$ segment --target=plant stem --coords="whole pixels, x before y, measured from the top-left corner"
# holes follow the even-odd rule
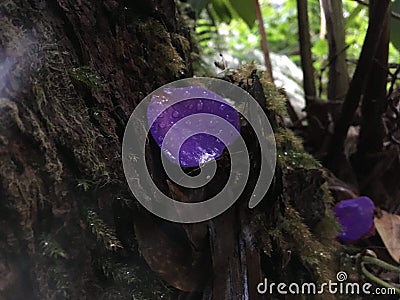
[[[273,77],[272,68],[269,51],[268,43],[263,20],[260,5],[258,0],[253,0],[254,5],[258,22],[260,37],[261,35],[261,44],[264,56],[265,64],[265,66],[270,77],[272,84],[273,82]]]
[[[297,0],[298,20],[299,44],[300,45],[301,61],[303,73],[303,82],[305,95],[306,105],[308,104],[310,100],[314,100],[316,96],[316,92],[314,76],[314,71],[311,51],[310,32],[308,16],[307,0]]]
[[[358,63],[352,79],[344,102],[342,108],[341,114],[335,125],[335,130],[330,145],[328,154],[325,160],[326,165],[335,173],[337,173],[340,167],[337,162],[343,156],[344,144],[350,124],[353,120],[354,114],[359,104],[361,96],[365,91],[367,83],[378,47],[377,41],[379,41],[384,26],[386,13],[390,6],[390,0],[384,0],[380,1],[377,1],[373,7],[371,7],[372,16],[369,21],[367,32]]]
[[[376,258],[369,256],[363,256],[360,264],[363,275],[373,282],[383,287],[390,289],[394,289],[397,294],[400,294],[400,289],[377,277],[370,272],[366,269],[365,265],[372,264],[373,264],[382,268],[388,271],[400,272],[400,268],[396,267]]]

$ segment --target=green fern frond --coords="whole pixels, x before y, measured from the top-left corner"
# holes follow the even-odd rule
[[[97,213],[91,210],[88,210],[87,215],[87,221],[91,229],[92,233],[96,236],[97,240],[102,241],[105,246],[105,248],[112,251],[116,251],[118,249],[123,248],[122,244],[116,236],[115,231],[108,226],[97,214]]]
[[[64,299],[68,299],[70,294],[70,289],[71,285],[68,274],[65,271],[60,265],[56,265],[56,266],[49,269],[49,280],[50,278],[54,285],[54,291],[53,289],[54,294]]]
[[[119,262],[117,262],[109,258],[105,258],[99,261],[100,267],[106,277],[113,279],[115,281],[128,285],[131,291],[132,299],[165,299],[171,291],[161,280],[154,278],[152,273],[148,272],[142,267],[138,265],[129,265]]]
[[[49,236],[42,236],[39,243],[42,250],[42,254],[49,257],[54,258],[62,258],[67,259],[68,257],[67,253],[64,250],[57,242],[55,239]]]
[[[286,212],[284,217],[281,217],[281,223],[280,223],[282,234],[285,238],[289,240],[290,242],[298,252],[303,263],[308,264],[314,268],[319,281],[324,282],[332,278],[333,274],[330,268],[330,263],[332,260],[332,252],[330,248],[324,245],[316,239],[305,224],[297,211],[286,202]]]
[[[103,83],[100,77],[91,67],[87,66],[83,66],[81,67],[71,68],[68,72],[71,77],[76,80],[84,84],[89,88],[96,91],[97,90],[101,89],[104,84]]]

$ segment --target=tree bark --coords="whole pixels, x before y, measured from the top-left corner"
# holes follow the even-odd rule
[[[388,65],[388,58],[390,38],[390,5],[384,17],[385,21],[382,26],[382,32],[378,44],[379,45],[375,55],[361,107],[362,116],[359,139],[357,147],[357,151],[352,157],[352,162],[358,175],[358,180],[360,184],[360,192],[371,197],[381,204],[386,206],[391,207],[395,201],[392,193],[385,192],[387,189],[383,187],[385,180],[376,180],[376,184],[371,184],[370,174],[375,174],[376,178],[383,178],[390,165],[385,160],[385,156],[390,156],[384,153],[384,139],[386,135],[383,115],[387,108],[387,80],[389,71],[387,67]],[[376,0],[370,1],[370,6],[374,7]],[[374,17],[372,11],[370,11],[370,18]],[[387,170],[379,173],[379,169]]]
[[[329,46],[329,77],[328,96],[328,100],[333,101],[343,101],[348,89],[349,79],[347,71],[345,33],[343,12],[342,1],[321,0],[321,2],[324,12],[327,25],[327,31]]]
[[[308,6],[307,1],[302,0],[298,0],[297,3],[298,17],[299,39],[299,43],[301,54],[301,61],[303,73],[304,89],[306,97],[306,101],[307,105],[312,99],[313,101],[316,97],[316,93],[313,63],[311,49],[311,43],[309,23],[308,12]]]
[[[329,196],[324,193],[324,180],[318,164],[306,155],[286,131],[280,132],[280,153],[288,165],[282,171],[279,167],[273,184],[262,205],[251,211],[246,207],[251,193],[250,188],[233,207],[217,218],[206,223],[183,225],[164,221],[150,214],[133,199],[126,183],[121,163],[121,146],[125,125],[132,111],[142,98],[165,83],[192,75],[192,45],[189,32],[172,0],[151,0],[140,2],[105,0],[72,0],[40,1],[17,0],[1,2],[0,7],[0,154],[0,299],[161,299],[217,299],[264,298],[254,289],[265,276],[273,282],[334,279],[331,255],[337,245],[332,235],[333,221],[329,214]],[[150,164],[154,177],[170,195],[183,200],[188,197],[197,201],[213,191],[186,192],[169,183],[159,168],[159,150],[150,139]],[[250,73],[242,76],[244,82],[252,82],[247,91],[257,86],[260,103],[267,103],[278,95],[265,99],[263,88]],[[252,170],[257,170],[260,156],[254,136],[248,126],[247,139],[255,157]],[[317,224],[329,223],[329,231],[319,231]]]
[[[161,85],[191,74],[189,30],[184,26],[172,0],[148,1],[141,3],[122,2],[110,0],[100,1],[36,1],[18,0],[0,2],[0,112],[1,136],[0,151],[1,207],[2,216],[0,246],[2,272],[0,290],[4,299],[42,299],[63,298],[80,299],[120,293],[113,286],[101,284],[102,278],[98,276],[98,269],[108,269],[103,265],[97,269],[92,266],[94,261],[105,262],[117,252],[126,261],[132,262],[131,255],[119,247],[129,248],[133,244],[128,239],[113,243],[113,230],[107,231],[107,227],[114,228],[119,236],[133,236],[133,222],[125,222],[131,213],[125,213],[118,200],[130,197],[122,171],[121,154],[121,142],[125,125],[135,105],[147,94]],[[111,254],[97,245],[96,236],[90,233],[91,229],[112,250]],[[97,225],[105,227],[102,232]]]
[[[352,79],[339,117],[335,123],[335,128],[333,136],[331,140],[329,150],[325,159],[325,165],[335,173],[339,177],[343,179],[339,172],[347,162],[344,156],[344,145],[349,127],[353,121],[354,115],[359,105],[361,97],[365,92],[378,46],[376,41],[380,39],[384,29],[385,17],[390,7],[390,1],[373,2],[374,6],[370,7],[372,16],[369,20],[367,32],[358,63]]]

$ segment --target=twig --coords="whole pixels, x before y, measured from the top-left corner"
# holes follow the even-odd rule
[[[320,2],[325,16],[327,31],[327,37],[329,49],[329,62],[328,99],[339,99],[343,100],[344,96],[348,90],[349,80],[348,72],[346,62],[345,60],[346,56],[345,50],[347,46],[345,40],[345,31],[343,15],[343,8],[342,1],[332,0],[321,0]]]
[[[268,43],[263,20],[260,5],[258,0],[253,0],[254,5],[258,22],[259,30],[261,38],[261,43],[263,51],[265,63],[266,68],[269,75],[272,83],[274,82],[273,77],[272,68],[269,51]]]
[[[380,36],[375,42],[377,47],[372,64],[369,76],[366,78],[367,82],[361,105],[361,112],[362,116],[356,154],[359,158],[364,159],[366,154],[381,153],[384,143],[385,131],[382,116],[386,109],[387,102],[388,57],[390,38],[390,30],[389,26],[390,16],[390,3],[385,9],[385,13],[382,19],[374,20],[376,17],[374,9],[384,11],[383,6],[376,6],[383,0],[370,0],[370,9],[369,14],[371,23],[382,22],[380,26]],[[368,159],[368,163],[372,163]]]
[[[340,55],[347,50],[350,46],[351,45],[346,45],[346,46],[332,57],[329,60],[319,71],[320,75],[319,76],[319,95],[317,96],[321,97],[322,91],[322,80],[323,74],[327,68],[331,66],[339,55]],[[348,60],[349,59],[346,59],[346,63]]]
[[[392,271],[398,273],[400,273],[400,268],[394,266],[376,258],[369,256],[363,256],[361,259],[361,270],[364,276],[365,276],[370,280],[375,283],[381,286],[389,289],[393,289],[398,294],[400,294],[400,289],[377,277],[370,272],[366,269],[365,265],[372,264],[373,264],[382,268],[388,271]]]
[[[369,6],[369,3],[365,1],[361,0],[352,0],[364,6]],[[400,14],[393,11],[391,11],[391,16],[396,19],[400,19]]]
[[[299,41],[302,67],[304,80],[303,80],[305,96],[306,100],[306,106],[309,101],[308,100],[316,97],[316,93],[313,64],[311,52],[311,46],[309,28],[308,13],[307,4],[307,0],[297,0],[298,20]]]
[[[388,98],[392,95],[394,88],[395,83],[398,78],[397,78],[400,72],[400,65],[397,65],[397,67],[393,75],[392,76],[391,82],[387,97]]]
[[[328,154],[325,161],[331,168],[338,168],[337,161],[343,154],[344,144],[348,130],[353,119],[354,114],[359,104],[360,98],[365,90],[367,81],[372,67],[375,54],[378,48],[377,42],[380,38],[385,20],[385,15],[390,6],[390,0],[382,0],[377,2],[371,9],[373,15],[370,19],[364,43],[361,51],[360,58],[355,71],[347,94],[342,109],[341,114],[335,125],[335,130],[331,142]]]

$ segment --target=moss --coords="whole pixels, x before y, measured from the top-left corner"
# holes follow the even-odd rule
[[[92,187],[93,185],[93,181],[86,179],[78,179],[77,182],[76,187],[80,189],[85,192],[89,191]]]
[[[136,264],[127,264],[119,262],[107,257],[105,257],[98,261],[98,265],[105,275],[113,280],[123,284],[128,285],[131,291],[131,299],[168,299],[168,295],[170,295],[171,291],[162,281],[157,278],[154,278],[150,272],[144,270]]]
[[[303,220],[299,214],[289,203],[291,201],[285,201],[286,210],[278,225],[281,234],[278,238],[286,240],[289,244],[291,249],[296,249],[304,265],[309,266],[314,270],[318,281],[323,282],[334,279],[334,258],[339,245],[336,239],[338,226],[331,209],[333,201],[326,183],[321,186],[325,208],[325,213],[322,219],[316,226],[311,229],[304,224]],[[289,168],[316,169],[322,170],[322,165],[311,155],[304,150],[301,140],[289,129],[280,128],[276,131],[275,135],[277,146],[277,162],[284,172]]]
[[[4,128],[8,128],[12,126],[16,126],[21,132],[25,132],[27,130],[26,129],[20,117],[19,116],[19,111],[18,106],[16,103],[12,101],[8,98],[0,98],[0,109],[2,112],[2,114],[0,114],[0,126],[4,126]],[[3,139],[6,140],[5,136]],[[9,143],[7,142],[2,142],[5,143]],[[0,135],[2,134],[1,132]]]
[[[276,243],[284,254],[286,250],[295,251],[302,263],[308,270],[312,270],[314,277],[317,282],[324,282],[335,279],[335,259],[339,245],[336,239],[338,226],[331,209],[333,201],[325,182],[321,187],[325,206],[325,213],[321,221],[319,221],[315,227],[311,229],[307,226],[297,210],[290,203],[296,202],[296,199],[285,199],[289,196],[283,191],[283,203],[285,210],[282,215],[278,218],[275,228],[266,228],[265,233]],[[277,163],[283,172],[284,177],[287,169],[323,169],[322,165],[310,154],[305,151],[301,139],[295,136],[294,132],[286,128],[278,128],[275,132],[275,137],[277,148]],[[266,74],[262,74],[260,80],[264,88],[264,92],[267,100],[267,109],[277,116],[286,116],[286,98],[268,79]],[[240,72],[247,72],[247,77],[252,67],[245,67]],[[266,254],[268,255],[268,242],[262,242],[267,250]]]
[[[263,86],[266,99],[267,99],[266,104],[267,109],[281,117],[288,117],[287,112],[285,92],[276,88],[274,84],[270,80],[267,74],[267,72],[263,72],[260,76],[260,81]]]
[[[190,43],[190,42],[187,38],[182,35],[174,33],[171,34],[171,35],[173,42],[181,46],[182,50],[185,52],[190,51],[191,46]]]
[[[316,226],[311,229],[305,224],[299,213],[289,203],[288,198],[285,202],[286,211],[278,223],[279,234],[275,233],[275,238],[285,240],[289,245],[290,249],[295,249],[299,256],[305,266],[309,266],[315,273],[316,278],[318,282],[323,282],[334,279],[335,259],[336,253],[339,245],[336,239],[338,226],[331,209],[333,200],[326,183],[321,186],[323,193],[322,200],[325,204],[325,213],[321,221]],[[322,169],[322,165],[311,155],[305,152],[300,139],[295,136],[293,132],[288,129],[278,129],[276,133],[277,151],[277,162],[284,172],[289,168],[316,169]],[[294,198],[290,200],[296,201]]]
[[[342,230],[341,227],[337,221],[332,209],[334,204],[334,200],[329,190],[328,184],[324,183],[321,187],[324,194],[323,198],[326,205],[325,216],[316,226],[313,230],[314,234],[324,243],[329,246],[329,245],[333,248],[338,248],[338,243],[336,240],[337,235],[340,230]]]
[[[326,282],[334,278],[334,272],[331,265],[333,260],[332,253],[332,249],[322,243],[311,233],[309,228],[304,224],[298,212],[286,202],[286,207],[285,212],[278,225],[282,231],[282,237],[290,241],[290,245],[297,251],[303,263],[311,267],[315,272],[318,282]]]
[[[303,264],[308,270],[312,270],[312,274],[317,283],[320,283],[335,279],[335,262],[336,256],[339,251],[339,245],[335,240],[334,236],[328,235],[323,238],[311,231],[309,227],[305,225],[299,213],[289,204],[285,200],[285,211],[277,220],[276,226],[266,226],[265,220],[261,219],[257,220],[257,222],[263,230],[259,233],[258,242],[260,247],[267,256],[271,257],[271,240],[282,253],[292,252],[298,256]],[[333,229],[331,228],[327,231],[335,234]],[[323,225],[318,230],[324,230]],[[324,219],[323,224],[327,225]],[[296,273],[295,278],[299,277]]]
[[[278,128],[275,132],[275,137],[276,143],[279,147],[279,148],[283,150],[292,149],[298,151],[304,151],[303,145],[301,139],[295,136],[294,132],[292,130],[285,128]]]
[[[3,28],[2,33],[0,36],[0,43],[3,47],[2,51],[4,51],[5,57],[10,56],[21,56],[25,54],[27,48],[32,45],[33,42],[30,40],[25,29],[21,26],[16,25],[20,22],[14,22],[11,19],[0,16],[0,28]],[[13,61],[14,68],[16,68],[15,61]],[[18,4],[13,4],[9,4],[14,6]],[[17,10],[17,6],[13,8]]]
[[[94,91],[96,91],[100,90],[103,86],[104,85],[100,77],[91,67],[87,66],[83,66],[81,67],[75,67],[68,70],[68,72],[72,78],[84,84],[90,89]]]
[[[30,124],[29,132],[34,131],[32,135],[44,154],[46,171],[55,181],[60,182],[68,176],[64,169],[65,160],[74,159],[85,177],[98,181],[100,180],[107,181],[109,176],[105,163],[96,143],[97,133],[92,129],[89,117],[90,113],[81,97],[77,95],[76,89],[73,83],[74,80],[83,84],[93,91],[101,89],[103,84],[100,78],[93,69],[87,67],[69,68],[63,67],[71,64],[69,51],[49,50],[38,56],[34,51],[30,58],[33,70],[26,70],[27,74],[33,72],[32,79],[31,91],[37,105],[34,112],[26,107],[24,122]],[[66,152],[72,143],[75,147]],[[67,109],[74,109],[73,114]],[[59,155],[61,151],[65,155]]]
[[[247,83],[251,77],[253,70],[257,69],[257,65],[253,63],[248,63],[250,64],[245,64],[238,67],[237,69],[233,70],[226,70],[225,75],[231,76],[234,81],[240,84]]]
[[[306,152],[296,151],[291,150],[285,151],[278,149],[277,152],[277,163],[283,168],[295,168],[314,169],[321,168],[321,165],[313,156]]]
[[[115,231],[110,228],[94,211],[88,209],[87,216],[87,221],[94,235],[96,236],[97,240],[101,241],[107,250],[115,251],[123,247],[120,241],[116,236]]]
[[[283,117],[287,117],[286,99],[284,91],[281,89],[277,89],[273,83],[269,80],[266,72],[258,71],[257,70],[257,74],[263,89],[266,100],[265,106],[269,111],[277,116]],[[229,70],[225,71],[223,76],[232,78],[232,80],[247,89],[251,88],[253,78],[252,77],[253,72],[259,68],[255,63],[250,63],[241,66],[235,70]]]
[[[311,169],[316,168],[320,169],[322,166],[312,155],[304,151],[304,149],[301,140],[297,137],[294,134],[291,130],[284,128],[278,128],[275,133],[275,138],[277,146],[277,162],[283,169],[288,168],[298,168]]]
[[[179,55],[175,48],[171,45],[166,45],[164,44],[159,46],[160,52],[164,55],[163,59],[165,67],[170,72],[176,76],[177,77],[179,77],[185,68],[185,65],[183,60]]]
[[[159,21],[152,18],[150,18],[138,25],[139,32],[144,35],[146,41],[149,46],[146,56],[151,57],[151,65],[156,67],[155,73],[158,74],[158,73],[162,74],[166,71],[173,74],[176,77],[180,77],[186,68],[184,59],[179,54],[177,50],[173,45],[173,40],[178,43],[184,51],[189,48],[189,42],[182,36],[176,34],[174,35],[168,33],[164,26]],[[148,61],[145,58],[144,61]]]
[[[49,174],[59,174],[59,180],[63,176],[62,163],[59,159],[59,151],[65,151],[71,144],[78,145],[71,149],[67,156],[72,156],[75,161],[79,164],[80,169],[86,178],[90,178],[96,182],[101,180],[107,182],[109,177],[109,173],[106,169],[105,159],[98,150],[99,145],[96,141],[96,137],[99,134],[92,130],[91,124],[89,119],[90,111],[84,104],[85,102],[76,94],[76,90],[73,84],[73,80],[80,82],[93,91],[97,91],[102,88],[103,84],[100,78],[93,69],[86,67],[73,68],[69,69],[66,68],[60,69],[60,66],[67,65],[68,55],[63,52],[57,51],[48,51],[45,56],[41,59],[41,66],[36,73],[37,82],[33,86],[33,92],[39,103],[38,107],[41,118],[45,121],[46,137],[39,138],[39,143],[45,145],[49,143],[47,152],[49,156],[47,165],[61,165],[61,171],[55,172],[53,171]],[[74,108],[74,115],[65,110],[65,106]],[[57,146],[50,142],[51,139],[56,140]],[[57,115],[57,120],[51,117]]]
[[[109,45],[110,52],[106,52],[107,45],[100,50],[88,40],[84,48],[61,34],[59,21],[51,12],[35,2],[29,7],[17,1],[7,1],[1,5],[0,28],[0,43],[3,47],[0,70],[5,75],[4,98],[0,99],[0,125],[6,125],[0,134],[0,149],[4,156],[0,163],[0,176],[2,196],[12,212],[12,227],[17,233],[17,243],[9,251],[16,251],[17,259],[21,254],[31,268],[15,279],[25,287],[33,287],[35,295],[43,299],[80,299],[97,290],[101,290],[104,278],[93,271],[91,263],[100,252],[116,249],[120,244],[113,229],[106,226],[97,215],[89,214],[87,220],[98,241],[80,229],[86,222],[79,219],[79,211],[88,197],[92,196],[104,215],[114,213],[110,201],[106,201],[115,190],[119,191],[126,186],[118,183],[121,188],[111,187],[104,191],[99,185],[124,179],[120,163],[118,136],[114,132],[116,119],[113,114],[116,104],[127,110],[131,109],[134,101],[120,101],[114,104],[111,93],[86,93],[102,89],[102,76],[108,79],[112,76],[111,90],[121,95],[118,99],[132,98],[133,92],[140,90],[145,94],[155,85],[164,83],[172,78],[171,73],[179,75],[185,67],[185,60],[177,53],[188,49],[188,42],[176,33],[169,34],[160,22],[153,20],[145,28],[146,41],[136,37],[136,32],[130,36],[120,28],[115,28],[114,36],[107,39],[107,34],[100,35],[92,41],[118,41],[118,45]],[[142,54],[143,61],[147,60],[146,69],[135,68],[137,54],[148,49],[152,52],[146,57]],[[132,254],[129,249],[111,254],[121,260]],[[74,190],[75,178],[88,178],[77,185],[88,193]],[[91,66],[78,66],[80,53]],[[85,36],[78,26],[72,26],[73,35]],[[148,291],[153,288],[150,280],[140,282]],[[57,240],[47,235],[50,229],[52,237],[57,232],[63,232]],[[10,69],[5,69],[4,59],[11,64]],[[12,269],[19,270],[18,259]],[[114,74],[114,68],[119,62],[121,66]],[[84,11],[89,17],[95,10]],[[98,114],[102,115],[98,121],[92,118]],[[0,236],[8,229],[3,225]],[[100,65],[103,73],[93,68]],[[107,64],[102,65],[104,58],[108,59]],[[20,285],[10,287],[11,292]],[[75,19],[73,24],[79,24],[79,20]],[[177,32],[184,31],[174,26]],[[123,76],[132,76],[125,81]],[[164,18],[158,13],[157,18]],[[152,66],[159,67],[157,71]]]
[[[45,158],[45,168],[48,174],[56,181],[61,181],[62,178],[63,168],[61,161],[57,158],[57,154],[47,134],[46,129],[41,126],[40,121],[35,115],[33,111],[27,108],[25,113],[28,118],[31,122],[30,127],[31,134],[35,141],[40,145],[40,149],[43,153]],[[50,124],[48,130],[51,130],[51,126]]]

